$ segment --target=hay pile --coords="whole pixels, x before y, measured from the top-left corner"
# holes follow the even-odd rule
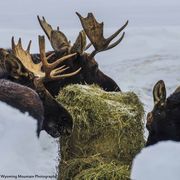
[[[134,157],[144,145],[143,128],[144,126],[142,121],[144,113],[143,107],[137,96],[131,92],[126,93],[106,92],[95,86],[75,85],[71,85],[64,88],[56,99],[60,102],[69,110],[74,120],[74,126],[72,135],[69,137],[63,137],[60,139],[61,149],[61,163],[60,171],[61,179],[70,179],[74,178],[83,179],[105,179],[102,177],[112,177],[106,179],[126,179],[129,175],[129,167]],[[94,178],[93,177],[98,174],[98,177]],[[96,155],[98,155],[98,161],[96,156]],[[96,160],[94,162],[94,155]]]
[[[129,180],[130,175],[129,170],[129,166],[127,165],[120,164],[119,162],[107,160],[97,155],[95,156],[91,156],[87,158],[76,158],[68,161],[68,165],[64,164],[62,173],[61,178],[61,180],[73,179],[76,180],[87,180],[91,179],[110,180],[121,180],[121,179],[125,180]]]

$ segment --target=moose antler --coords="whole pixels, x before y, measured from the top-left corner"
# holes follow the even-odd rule
[[[82,54],[86,48],[87,47],[86,44],[86,35],[83,29],[79,34],[75,42],[71,48],[70,47],[70,52],[76,52],[80,54]]]
[[[20,61],[20,62],[25,68],[28,72],[33,72],[31,73],[40,77],[41,76],[43,76],[43,72],[41,72],[41,68],[42,64],[41,63],[37,64],[34,64],[32,60],[31,56],[29,52],[30,51],[31,41],[29,42],[28,47],[26,50],[23,49],[21,41],[21,38],[19,38],[17,45],[15,45],[14,38],[13,36],[11,41],[12,45],[12,49],[13,53]]]
[[[108,38],[104,38],[103,31],[103,27],[104,25],[102,21],[102,23],[98,23],[95,18],[93,14],[92,13],[88,13],[88,16],[85,18],[83,18],[77,11],[76,13],[79,18],[83,28],[86,34],[93,45],[95,49],[91,54],[90,56],[93,57],[99,52],[101,51],[105,51],[110,49],[114,47],[120,43],[124,37],[125,33],[124,31],[122,35],[116,42],[115,42],[111,44],[109,43],[127,26],[128,22],[128,21],[118,30],[112,35]]]
[[[81,54],[82,54],[87,47],[86,46],[86,35],[84,31],[85,30],[80,31],[78,37],[72,47],[70,44],[70,43],[66,37],[64,33],[62,33],[59,29],[59,27],[57,27],[57,30],[53,30],[52,26],[51,25],[47,23],[46,19],[43,16],[41,20],[39,16],[37,16],[38,20],[40,24],[40,25],[44,31],[50,41],[52,46],[54,50],[60,52],[62,54],[66,53],[66,54],[75,52]]]
[[[68,52],[70,45],[70,43],[69,43],[67,38],[64,33],[59,30],[59,27],[57,27],[57,30],[53,30],[51,25],[47,23],[46,19],[43,16],[41,20],[39,16],[37,16],[38,20],[40,24],[40,25],[46,34],[51,43],[52,46],[54,50],[62,53],[63,54],[64,52]]]
[[[57,68],[58,65],[76,55],[76,53],[75,53],[61,57],[63,58],[58,59],[54,62],[49,64],[48,59],[54,54],[50,54],[47,58],[46,56],[45,49],[45,40],[44,36],[39,36],[39,44],[40,56],[41,62],[37,64],[34,63],[29,52],[30,50],[31,40],[26,51],[22,47],[21,40],[20,38],[17,44],[18,45],[15,45],[14,38],[12,38],[12,50],[14,54],[19,60],[23,65],[28,72],[31,72],[34,76],[35,77],[39,78],[43,82],[58,80],[64,78],[73,76],[78,73],[81,69],[81,68],[71,73],[63,74],[61,74],[69,68],[64,65]]]

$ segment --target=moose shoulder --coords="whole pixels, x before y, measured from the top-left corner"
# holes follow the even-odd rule
[[[149,134],[146,146],[152,145],[160,141],[169,140],[180,141],[180,93],[179,88],[171,95],[167,98],[166,97],[166,88],[164,82],[161,80],[155,84],[153,91],[154,103],[154,107],[152,111],[148,113],[147,118],[147,122],[146,126],[149,132]]]

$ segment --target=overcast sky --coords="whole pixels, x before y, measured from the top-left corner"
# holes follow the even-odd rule
[[[39,28],[36,18],[37,14],[45,16],[52,25],[59,25],[65,28],[76,28],[80,26],[78,19],[75,14],[76,10],[80,13],[85,16],[89,12],[93,12],[99,21],[104,21],[106,27],[116,27],[122,24],[125,20],[129,19],[130,23],[129,26],[149,26],[180,25],[180,0],[115,0],[28,0],[7,0],[5,1],[1,1],[0,10],[0,22],[1,28],[13,28],[34,29]]]
[[[180,0],[5,0],[1,0],[0,9],[0,46],[6,47],[10,47],[10,40],[13,35],[16,39],[21,36],[25,45],[31,39],[33,42],[32,51],[36,52],[38,47],[37,38],[39,34],[44,34],[38,23],[36,15],[44,16],[50,24],[54,27],[60,26],[61,31],[63,31],[71,42],[73,42],[82,28],[80,24],[79,20],[75,13],[77,10],[82,16],[86,16],[88,12],[93,12],[95,16],[99,22],[104,21],[105,33],[105,37],[111,34],[117,29],[123,25],[129,19],[129,24],[126,29],[127,35],[131,33],[127,32],[135,27],[140,30],[145,27],[149,27],[156,26],[160,27],[167,26],[180,26]],[[48,49],[50,48],[50,44],[47,43]]]

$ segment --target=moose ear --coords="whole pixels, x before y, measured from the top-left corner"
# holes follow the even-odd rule
[[[85,52],[86,44],[86,35],[83,29],[79,34],[76,40],[71,49],[71,53],[79,53],[80,55],[83,54],[84,50]]]
[[[166,89],[165,84],[163,80],[161,80],[157,82],[154,87],[153,90],[154,104],[156,104],[160,102],[161,102],[162,105],[164,105],[166,100]]]

